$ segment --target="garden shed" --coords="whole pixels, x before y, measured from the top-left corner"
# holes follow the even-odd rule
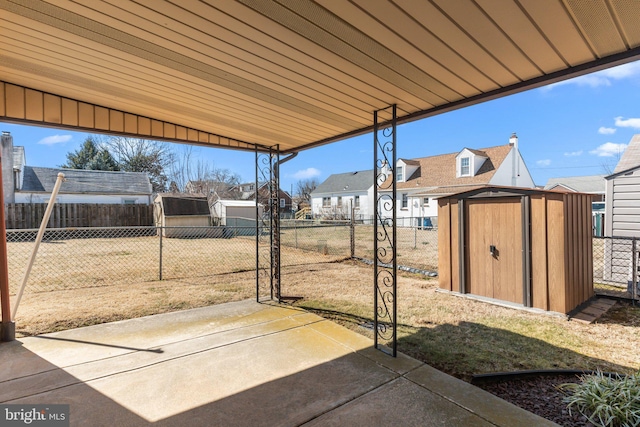
[[[154,200],[154,213],[155,223],[157,227],[162,227],[162,233],[163,237],[188,237],[197,236],[200,232],[195,227],[206,227],[210,226],[210,212],[207,197],[189,194],[185,195],[174,193],[159,193]]]
[[[579,193],[561,193],[541,190],[498,187],[484,187],[439,199],[439,284],[441,289],[479,296],[529,307],[567,314],[594,296],[591,208],[592,195]]]
[[[215,225],[219,225],[241,227],[256,227],[256,200],[229,200],[219,199],[212,206],[212,213]],[[258,214],[261,218],[263,211],[262,204],[258,204]]]

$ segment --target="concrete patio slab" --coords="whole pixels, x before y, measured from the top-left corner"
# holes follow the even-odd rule
[[[402,354],[394,359],[372,348],[372,341],[316,315],[288,306],[243,301],[198,309],[159,315],[43,335],[0,344],[0,403],[41,404],[69,404],[71,426],[216,425],[235,426],[364,425],[452,425],[540,426],[553,424]]]

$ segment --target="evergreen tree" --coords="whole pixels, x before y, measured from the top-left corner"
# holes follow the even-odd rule
[[[119,166],[111,155],[107,149],[100,149],[94,137],[90,136],[85,139],[85,140],[81,148],[75,151],[67,153],[67,163],[60,166],[64,168],[79,169],[95,170],[116,171],[120,170]]]

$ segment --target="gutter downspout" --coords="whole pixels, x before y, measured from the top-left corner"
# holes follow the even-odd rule
[[[289,156],[279,160],[275,163],[275,172],[279,178],[279,166],[284,163],[298,156],[298,152],[294,152],[289,155]],[[293,204],[293,194],[288,195],[291,197]],[[278,187],[277,191],[281,190]]]

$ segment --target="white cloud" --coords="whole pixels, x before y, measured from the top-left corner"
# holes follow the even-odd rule
[[[598,129],[598,133],[601,134],[605,135],[608,134],[613,134],[617,131],[616,130],[615,128],[601,127]]]
[[[66,143],[72,139],[72,135],[52,135],[54,136],[49,136],[44,138],[39,141],[38,140],[38,144],[47,145],[53,145],[62,143]]]
[[[564,156],[570,157],[574,157],[579,156],[583,154],[583,150],[578,150],[580,151],[566,152],[565,151]]]
[[[593,88],[603,86],[611,86],[613,81],[637,77],[640,76],[640,61],[630,63],[626,64],[575,78],[559,82],[543,87],[542,90],[549,91],[555,87],[571,84],[579,86],[585,86]]]
[[[621,144],[610,142],[605,143],[599,146],[594,150],[589,151],[590,154],[596,155],[600,157],[611,157],[619,155],[624,152],[628,144]]]
[[[300,170],[296,172],[292,175],[293,178],[298,179],[307,179],[320,176],[321,172],[317,169],[312,167],[306,169]]]
[[[625,119],[622,117],[616,117],[615,120],[615,125],[619,127],[629,127],[633,128],[640,129],[640,118],[631,118]]]
[[[549,166],[551,164],[551,160],[549,159],[544,159],[542,160],[538,160],[536,163],[537,165],[542,167]]]

